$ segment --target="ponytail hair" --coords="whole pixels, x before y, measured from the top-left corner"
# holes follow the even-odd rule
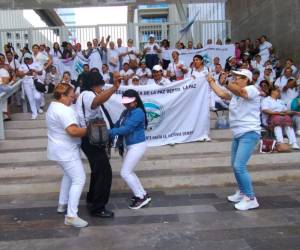
[[[145,128],[147,128],[148,124],[148,122],[145,108],[143,103],[138,92],[132,89],[129,89],[125,91],[122,96],[125,97],[135,97],[136,99],[137,104],[137,108],[141,108],[144,113],[145,117]]]

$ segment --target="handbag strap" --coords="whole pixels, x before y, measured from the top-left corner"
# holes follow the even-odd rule
[[[87,127],[87,125],[86,116],[85,107],[83,99],[84,95],[82,95],[82,107],[84,118],[85,123]]]
[[[115,127],[114,126],[114,124],[110,116],[108,111],[105,107],[104,104],[102,104],[100,105],[108,121],[111,128]],[[84,101],[83,99],[84,95],[82,95],[82,107],[84,118],[86,124],[87,126],[86,117],[86,113],[85,108]],[[93,90],[92,92],[97,96],[97,92],[96,94]]]

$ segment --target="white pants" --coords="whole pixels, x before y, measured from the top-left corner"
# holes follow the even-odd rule
[[[287,126],[285,127],[284,127],[286,135],[287,135],[289,142],[289,144],[292,144],[297,142],[294,130],[292,127],[288,126]],[[283,137],[282,128],[281,126],[277,126],[274,128],[274,132],[276,139],[276,141],[279,143],[283,143]]]
[[[6,100],[2,102],[2,112],[6,113],[7,111],[8,113],[8,101],[6,98]],[[0,115],[2,115],[1,113]]]
[[[300,130],[300,116],[296,115],[294,115],[293,118],[293,122],[296,128],[296,130]]]
[[[61,184],[60,192],[59,197],[59,204],[64,205],[68,204],[67,216],[72,217],[77,217],[78,207],[79,202],[82,191],[86,180],[86,176],[83,165],[81,159],[71,161],[59,161],[58,163],[61,167],[63,169],[64,173]]]
[[[139,143],[131,145],[126,147],[126,151],[123,162],[121,170],[121,175],[124,180],[132,191],[136,197],[143,198],[146,194],[146,192],[137,176],[134,172],[134,170],[137,165],[137,164],[144,154],[146,150],[147,146],[146,142],[141,142],[143,143]]]
[[[25,93],[28,99],[30,107],[32,114],[32,116],[37,117],[38,113],[39,108],[40,110],[41,100],[41,93],[37,91],[35,87],[34,86],[33,82],[31,83],[23,83],[22,87],[23,87]]]

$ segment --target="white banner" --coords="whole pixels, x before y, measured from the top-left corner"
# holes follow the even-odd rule
[[[187,49],[179,50],[180,56],[180,61],[184,62],[186,66],[188,66],[192,63],[193,59],[194,56],[198,54],[203,56],[205,64],[208,67],[212,66],[214,57],[219,57],[220,59],[220,63],[224,69],[226,61],[226,59],[231,56],[235,56],[235,46],[233,45],[209,45],[202,49],[197,49],[189,50]]]
[[[76,80],[77,80],[79,74],[82,73],[84,64],[88,64],[88,59],[86,59],[82,56],[79,54],[73,59],[60,59],[58,62],[58,70],[62,76],[65,71],[69,71],[71,75],[71,79]]]
[[[109,112],[113,121],[116,122],[125,107],[120,103],[123,92],[130,88],[134,89],[139,92],[147,112],[147,116],[149,124],[146,134],[147,140],[149,146],[157,146],[175,143],[182,143],[196,141],[209,136],[210,120],[208,85],[207,80],[201,80],[185,79],[185,80],[174,82],[170,85],[166,86],[151,85],[139,86],[121,86],[117,92],[109,100],[105,105]],[[105,85],[107,89],[111,85]]]

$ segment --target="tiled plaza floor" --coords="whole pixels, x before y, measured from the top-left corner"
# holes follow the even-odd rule
[[[164,249],[169,250],[202,249],[206,250],[215,249],[258,249],[275,250],[300,249],[300,183],[282,183],[268,184],[258,183],[255,188],[261,207],[256,210],[244,212],[234,210],[232,204],[227,202],[225,197],[233,191],[233,187],[204,187],[189,189],[176,189],[150,190],[153,201],[149,207],[136,211],[129,210],[127,206],[130,193],[113,193],[111,197],[110,208],[115,211],[115,219],[105,219],[93,218],[88,215],[83,199],[79,209],[80,215],[89,222],[89,227],[82,229],[67,227],[63,224],[63,216],[56,213],[56,195],[52,194],[45,195],[5,197],[0,197],[0,250],[45,250],[58,250],[123,249]]]

